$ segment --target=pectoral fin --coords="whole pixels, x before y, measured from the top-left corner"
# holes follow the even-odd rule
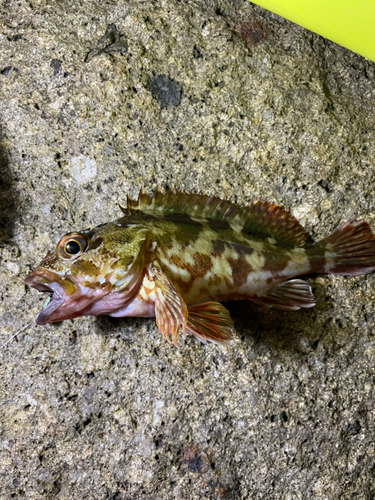
[[[154,281],[155,285],[155,296],[156,294],[155,307],[156,323],[160,331],[169,343],[177,344],[178,333],[181,326],[184,333],[186,328],[188,313],[187,307],[183,299],[176,291],[167,276],[157,266],[152,265],[149,271],[150,278]]]
[[[309,308],[315,306],[315,301],[310,286],[306,281],[298,279],[293,279],[279,284],[269,291],[266,295],[253,297],[252,300],[258,304],[282,310],[297,310],[301,308]]]
[[[209,342],[224,344],[228,342],[232,339],[233,323],[228,310],[218,302],[208,302],[206,303],[190,306],[188,310],[188,321],[186,327],[186,331],[194,335],[202,342],[206,344]]]

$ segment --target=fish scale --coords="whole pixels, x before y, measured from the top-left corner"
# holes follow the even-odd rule
[[[129,198],[123,217],[93,229],[65,235],[57,245],[55,252],[47,253],[40,266],[25,279],[25,283],[52,297],[35,319],[39,325],[84,315],[139,316],[155,316],[158,329],[168,341],[176,344],[179,330],[186,334],[193,334],[203,342],[226,343],[232,338],[234,328],[229,313],[220,302],[230,300],[251,300],[258,304],[284,310],[294,310],[315,306],[315,301],[308,283],[296,277],[307,273],[366,274],[375,271],[375,237],[366,221],[354,219],[345,222],[330,235],[314,245],[307,245],[308,236],[298,221],[279,206],[263,201],[253,201],[243,208],[218,198],[169,190],[165,194],[158,190],[151,196],[140,191],[137,201]]]

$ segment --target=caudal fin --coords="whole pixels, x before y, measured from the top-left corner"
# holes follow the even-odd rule
[[[375,270],[375,237],[368,223],[363,220],[352,219],[337,227],[333,233],[318,243],[315,247],[315,255],[319,254],[323,258],[324,272],[345,275],[358,275],[370,273]]]

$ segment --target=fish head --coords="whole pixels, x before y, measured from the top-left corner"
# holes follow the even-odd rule
[[[123,218],[111,223],[99,226],[92,230],[88,230],[66,234],[58,243],[54,252],[49,252],[35,270],[25,278],[25,283],[48,295],[43,309],[36,317],[36,323],[41,325],[85,315],[109,314],[124,306],[134,295],[140,287],[144,274],[144,248],[147,235],[145,231],[133,224],[127,224]]]

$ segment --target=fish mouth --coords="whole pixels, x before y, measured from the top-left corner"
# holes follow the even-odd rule
[[[42,268],[43,269],[38,269],[25,278],[25,284],[36,289],[41,292],[47,295],[42,311],[37,314],[35,320],[38,325],[42,325],[67,318],[58,314],[58,310],[63,304],[67,302],[77,289],[76,285],[71,278],[62,277],[57,274],[46,269]]]
[[[140,279],[134,281],[131,287],[125,291],[116,291],[113,294],[108,286],[88,287],[81,283],[80,278],[75,279],[68,275],[62,276],[55,272],[41,266],[24,279],[26,285],[30,286],[47,295],[47,299],[42,310],[37,315],[35,320],[38,325],[43,325],[50,323],[71,319],[84,315],[95,315],[110,314],[123,308],[126,303],[130,301],[139,288],[140,283]]]

